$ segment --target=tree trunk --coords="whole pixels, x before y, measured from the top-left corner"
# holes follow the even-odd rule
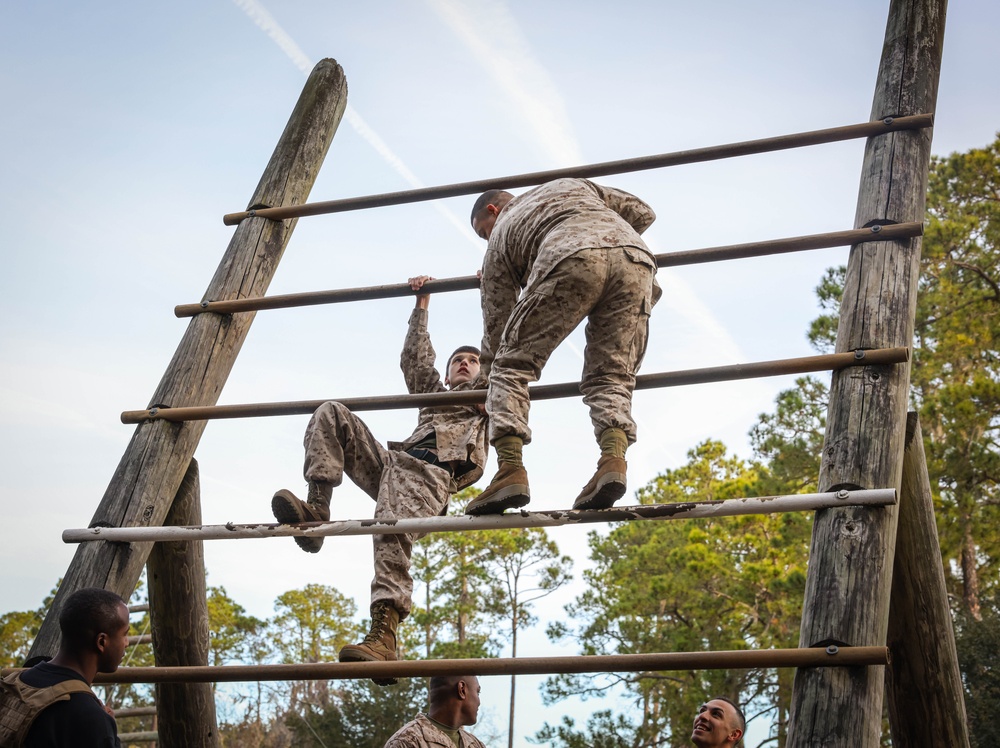
[[[156,666],[208,665],[209,629],[205,579],[204,548],[201,542],[156,543],[150,554],[147,565],[154,654]],[[156,700],[158,715],[158,738],[163,748],[214,748],[219,744],[214,697],[211,683],[156,684]],[[165,520],[169,525],[201,525],[201,514],[198,463],[193,459]]]
[[[160,420],[140,423],[89,526],[161,526],[198,445],[206,422],[172,423]],[[325,59],[315,66],[252,198],[250,206],[298,204],[306,200],[346,106],[346,80],[338,63]],[[215,405],[255,315],[251,313],[231,315],[203,314],[193,318],[152,399],[151,407]],[[59,638],[58,618],[65,596],[84,587],[98,587],[114,591],[126,599],[132,594],[150,551],[150,543],[96,543],[80,545],[32,646],[30,656],[56,654]],[[264,295],[296,223],[250,218],[239,224],[204,298],[210,300]]]
[[[818,511],[814,523],[800,635],[800,647],[881,645],[886,641],[897,515],[896,508],[844,508]],[[909,364],[848,369],[833,374],[820,477],[820,490],[900,487],[909,381]],[[910,240],[869,242],[851,247],[837,337],[837,352],[912,345],[921,242],[919,237]],[[885,667],[798,669],[795,678],[787,743],[795,748],[817,747],[874,748],[880,743]],[[872,111],[872,120],[934,111],[936,100],[945,18],[946,0],[892,0]],[[855,227],[923,220],[932,133],[924,129],[870,138],[866,145]]]
[[[972,617],[978,621],[982,620],[979,597],[978,563],[977,559],[976,544],[972,534],[972,519],[968,513],[963,513],[961,517],[963,543],[962,541],[961,563],[963,590],[963,605]]]

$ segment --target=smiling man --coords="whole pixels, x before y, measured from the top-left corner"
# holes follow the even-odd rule
[[[446,512],[451,495],[474,483],[482,476],[487,457],[487,419],[480,405],[433,406],[420,409],[416,429],[403,443],[390,442],[384,449],[361,420],[340,403],[332,401],[318,407],[306,429],[304,477],[308,482],[308,501],[302,501],[286,488],[274,493],[271,512],[283,524],[329,520],[333,488],[341,484],[344,472],[376,502],[374,518],[380,520],[438,516]],[[396,659],[396,628],[410,612],[413,583],[409,570],[412,545],[418,535],[373,535],[375,573],[371,588],[371,628],[361,643],[344,647],[339,654],[340,661],[383,661]],[[410,394],[470,389],[480,372],[479,349],[462,345],[449,357],[443,382],[435,364],[435,355],[427,329],[429,294],[418,294],[399,362]],[[314,554],[321,549],[323,537],[295,537],[295,541],[303,550]],[[431,277],[422,275],[408,280],[412,289],[419,292]],[[388,679],[374,681],[382,686],[396,682]]]
[[[745,732],[745,718],[740,708],[732,701],[724,697],[715,697],[702,705],[695,717],[691,741],[698,748],[733,748],[739,744]]]

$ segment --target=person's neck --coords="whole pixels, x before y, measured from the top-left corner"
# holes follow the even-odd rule
[[[437,710],[435,711],[429,711],[427,716],[432,720],[437,723],[452,730],[457,730],[462,727],[458,723],[457,715],[445,710]]]
[[[96,661],[89,661],[93,658],[80,657],[66,652],[60,651],[53,659],[49,661],[49,664],[66,668],[72,670],[82,676],[88,684],[92,684],[98,670]]]

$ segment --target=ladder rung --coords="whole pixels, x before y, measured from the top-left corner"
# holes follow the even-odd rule
[[[658,267],[672,267],[852,245],[868,241],[887,241],[911,238],[922,234],[923,227],[921,222],[907,222],[834,232],[740,244],[695,249],[655,255]],[[329,290],[227,300],[211,301],[176,306],[174,312],[176,317],[189,317],[204,313],[232,313],[290,308],[326,304],[413,296],[419,293],[437,294],[478,288],[480,284],[475,275],[429,281],[417,292],[405,283],[346,289]]]
[[[166,542],[287,537],[314,537],[425,533],[547,527],[608,522],[690,519],[814,510],[846,506],[884,506],[896,503],[896,490],[890,488],[760,497],[650,505],[628,505],[600,510],[553,510],[533,512],[520,511],[497,515],[404,518],[382,523],[373,519],[302,523],[294,526],[273,523],[146,527],[97,527],[65,530],[61,536],[66,544],[104,540],[111,542]]]
[[[182,421],[311,414],[325,402],[335,399],[352,411],[386,410],[449,405],[467,405],[485,402],[486,389],[431,393],[267,403],[258,403],[218,406],[154,407],[146,410],[126,411],[121,414],[121,423],[130,424],[151,420]],[[835,370],[856,366],[889,365],[909,361],[909,348],[899,347],[841,353],[640,375],[636,377],[636,390]],[[532,401],[580,396],[579,383],[572,382],[531,387],[528,392]]]

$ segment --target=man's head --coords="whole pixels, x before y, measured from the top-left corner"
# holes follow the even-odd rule
[[[713,697],[701,706],[694,720],[691,742],[699,748],[730,748],[738,745],[745,732],[745,718],[741,709],[730,699],[723,697]]]
[[[480,374],[480,350],[473,346],[461,346],[453,352],[449,359],[444,383],[451,388],[473,380]]]
[[[471,213],[471,223],[474,230],[479,237],[488,241],[491,235],[497,217],[507,204],[513,198],[512,194],[503,190],[492,189],[485,192],[476,200]]]
[[[117,594],[98,588],[86,588],[73,592],[64,603],[58,619],[62,636],[60,650],[78,658],[91,656],[96,658],[97,672],[112,673],[118,668],[128,642],[129,616],[127,605]]]
[[[443,724],[456,728],[475,724],[478,717],[481,689],[477,676],[440,676],[430,678],[429,691],[429,716]]]

